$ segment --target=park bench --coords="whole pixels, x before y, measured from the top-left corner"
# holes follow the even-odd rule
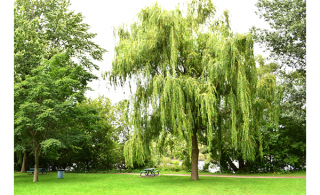
[[[44,172],[47,174],[47,170],[44,168],[38,168],[38,173],[40,173],[41,172],[43,176]],[[35,168],[31,168],[29,169],[31,170],[27,171],[28,175],[30,175],[34,174],[34,172]],[[30,173],[32,174],[29,174]]]
[[[153,171],[154,177],[156,174],[156,172],[159,176],[159,170],[155,170],[157,171]]]
[[[140,173],[140,177],[142,173],[148,174],[147,173],[147,171],[141,171]]]

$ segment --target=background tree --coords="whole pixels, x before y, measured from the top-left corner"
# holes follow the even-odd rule
[[[18,132],[14,131],[14,148],[15,158],[17,159],[16,164],[15,170],[17,170],[17,167],[19,167],[21,173],[26,173],[27,169],[28,158],[31,151],[32,141],[26,138],[27,137],[22,137]],[[16,111],[16,107],[15,105],[15,109]]]
[[[280,65],[274,62],[268,63],[266,58],[264,58],[260,55],[258,55],[256,60],[259,64],[259,68],[257,70],[258,78],[260,78],[267,74],[274,74],[282,83],[278,90],[283,95],[280,104],[279,129],[275,129],[273,124],[269,124],[268,120],[261,121],[261,134],[263,138],[262,142],[263,152],[263,158],[257,158],[252,163],[241,158],[241,155],[228,145],[231,142],[230,133],[223,134],[223,142],[227,144],[222,145],[222,153],[221,160],[217,157],[213,158],[213,163],[218,164],[220,160],[222,169],[226,172],[269,172],[279,171],[289,168],[297,170],[303,170],[306,164],[306,127],[305,129],[306,119],[305,114],[306,112],[304,95],[305,93],[305,77],[300,74],[300,71],[294,71],[286,72],[280,69]],[[217,150],[217,144],[218,140],[213,140],[213,150]],[[236,160],[240,163],[238,167],[234,164],[233,160]],[[256,156],[259,157],[259,151],[257,147],[256,152]]]
[[[87,32],[89,29],[89,25],[82,22],[84,17],[81,13],[74,13],[74,11],[69,11],[68,8],[71,2],[64,0],[59,0],[55,1],[45,0],[41,1],[37,0],[16,0],[14,10],[14,49],[15,77],[19,76],[23,80],[27,74],[30,74],[32,69],[38,66],[42,58],[51,59],[53,55],[64,52],[68,49],[73,51],[73,54],[78,64],[89,69],[89,70],[94,69],[98,70],[99,68],[92,60],[102,60],[102,54],[107,51],[91,41],[97,34]]]
[[[119,124],[117,117],[114,115],[115,110],[119,110],[118,105],[112,105],[110,100],[104,96],[100,96],[95,99],[86,99],[73,108],[73,113],[72,117],[68,119],[68,125],[60,126],[49,137],[59,140],[62,144],[47,146],[41,157],[41,166],[49,167],[53,169],[60,168],[77,172],[94,172],[116,168],[115,165],[121,165],[121,161],[124,161],[123,150],[121,147],[122,144],[119,137],[119,130],[115,123]]]
[[[81,13],[75,13],[67,9],[70,4],[69,1],[63,0],[54,1],[46,0],[42,1],[36,0],[29,1],[25,0],[16,0],[14,4],[14,73],[15,83],[21,82],[25,80],[26,76],[31,74],[32,70],[41,65],[42,58],[51,59],[54,55],[62,52],[66,52],[68,48],[70,53],[72,50],[73,59],[81,66],[90,70],[99,68],[94,62],[94,60],[102,60],[102,54],[107,51],[90,40],[96,36],[96,34],[88,32],[90,26],[82,22],[84,18]],[[20,151],[23,150],[25,153],[23,162],[26,162],[26,158],[31,150],[32,144],[25,140],[19,134],[15,134],[15,146],[19,145],[24,147],[14,147]],[[15,104],[15,114],[18,110],[19,106]]]
[[[231,130],[232,146],[241,153],[243,159],[254,160],[256,144],[253,135],[257,135],[261,141],[259,123],[267,110],[271,120],[277,123],[277,111],[276,81],[274,75],[269,75],[258,81],[253,53],[253,41],[250,34],[233,34],[229,28],[228,11],[224,12],[224,19],[214,20],[215,8],[211,1],[204,1],[200,0],[190,2],[185,17],[178,7],[171,11],[164,10],[156,4],[141,11],[138,15],[138,20],[132,24],[130,30],[120,26],[117,33],[119,42],[115,49],[116,54],[111,72],[107,73],[111,82],[116,85],[122,85],[129,79],[136,78],[137,90],[134,97],[132,120],[134,125],[133,134],[130,140],[126,142],[125,153],[126,162],[132,165],[135,160],[139,163],[144,163],[144,158],[150,154],[149,150],[150,138],[156,137],[170,133],[185,139],[188,144],[192,160],[192,166],[191,179],[198,180],[198,169],[199,141],[205,141],[210,148],[214,137],[221,137],[221,132]],[[222,128],[223,117],[228,114],[231,120]]]
[[[270,30],[253,27],[252,30],[255,40],[271,52],[271,57],[275,60],[280,59],[279,63],[272,62],[267,64],[267,60],[257,55],[257,60],[259,64],[258,77],[260,78],[267,74],[274,74],[282,83],[282,89],[278,91],[282,93],[281,110],[279,121],[280,128],[277,130],[266,121],[262,121],[261,133],[264,138],[262,142],[264,157],[253,162],[249,162],[242,159],[240,154],[236,152],[230,147],[222,146],[224,153],[221,157],[222,166],[224,170],[241,171],[278,171],[289,165],[295,168],[303,168],[305,165],[305,120],[306,78],[306,2],[302,0],[259,0],[256,5],[259,11],[257,14],[270,24]],[[230,135],[223,135],[225,144],[231,141]],[[236,167],[230,159],[237,159],[240,167]],[[257,149],[256,155],[260,155]],[[290,66],[289,70],[285,69]],[[216,162],[219,159],[215,158]]]
[[[306,1],[302,0],[259,0],[256,5],[258,8],[260,17],[267,21],[270,24],[271,30],[253,28],[253,32],[258,43],[267,46],[267,49],[271,51],[271,57],[281,60],[280,67],[284,67],[273,72],[283,84],[283,88],[281,104],[280,124],[280,128],[278,132],[269,131],[268,135],[266,135],[266,151],[270,157],[266,164],[270,164],[277,169],[279,169],[289,165],[296,169],[300,169],[305,167],[306,155]],[[265,59],[261,58],[260,63],[263,66]],[[290,66],[289,70],[283,69]]]
[[[14,141],[17,143],[14,148],[15,158],[15,169],[16,171],[18,166],[21,171],[21,173],[26,173],[26,169],[28,160],[29,152],[27,152],[25,145],[21,140],[16,140]],[[15,139],[17,139],[18,136],[15,136]]]
[[[267,152],[265,146],[267,138],[266,130],[273,132],[277,131],[278,129],[272,118],[274,116],[267,114],[271,111],[264,110],[266,111],[255,111],[263,116],[257,123],[260,133],[254,134],[253,133],[252,138],[257,145],[256,145],[254,154],[255,158],[254,160],[244,159],[241,153],[241,150],[237,149],[232,146],[232,132],[228,130],[231,118],[231,114],[227,114],[221,118],[221,131],[218,131],[218,136],[213,139],[212,144],[213,147],[209,148],[212,158],[211,162],[215,164],[220,166],[222,172],[249,172],[252,168],[252,163],[258,162],[265,157]],[[266,87],[264,85],[268,79],[275,77],[274,72],[278,70],[279,66],[275,63],[271,63],[266,65],[264,60],[259,54],[256,60],[259,64],[259,66],[256,71],[257,71],[258,86],[257,89],[258,93],[256,93],[256,101],[265,101],[265,95],[263,91]],[[270,103],[275,107],[274,114],[278,119],[279,109],[278,111],[279,105],[280,96],[278,95],[278,100]],[[282,93],[282,85],[276,85],[276,92],[279,95]],[[257,106],[258,107],[253,108],[258,110],[264,108]],[[237,167],[235,161],[239,162]],[[263,139],[259,138],[260,135]],[[213,151],[218,151],[218,155],[216,152]],[[263,155],[261,154],[263,151]]]
[[[282,91],[281,109],[279,121],[279,131],[272,131],[269,127],[268,131],[264,132],[266,138],[265,141],[265,150],[266,154],[269,158],[265,160],[265,164],[269,165],[271,171],[278,171],[289,165],[294,169],[302,170],[306,164],[306,78],[304,72],[300,70],[285,71],[278,69],[272,73],[277,75],[278,79],[282,81],[283,90]],[[276,63],[270,63],[265,66],[269,66]]]
[[[131,132],[131,125],[130,123],[128,113],[129,115],[129,105],[130,105],[129,101],[125,99],[113,105],[112,111],[113,121],[112,119],[112,124],[115,128],[115,138],[119,139],[118,141],[122,143],[124,143],[129,139]]]
[[[125,166],[124,150],[124,146],[127,141],[129,140],[132,133],[132,124],[130,123],[129,116],[129,106],[130,104],[128,100],[123,100],[113,105],[112,112],[113,120],[111,123],[115,130],[113,136],[114,136],[114,140],[117,141],[117,148],[114,152],[114,159],[116,163],[117,161],[117,168],[121,170],[128,167]]]
[[[66,126],[68,123],[68,119],[72,116],[73,108],[77,102],[84,100],[84,93],[87,88],[87,83],[97,77],[86,71],[83,67],[76,64],[69,60],[71,56],[67,53],[55,55],[50,61],[46,60],[43,61],[42,66],[39,66],[31,71],[31,75],[27,75],[24,81],[15,83],[15,123],[15,134],[30,140],[32,143],[32,148],[35,158],[35,165],[34,182],[38,181],[39,158],[44,147],[52,145],[57,145],[61,144],[59,140],[50,137],[50,133],[56,130],[63,122]]]
[[[101,118],[96,127],[90,131],[85,130],[87,135],[90,137],[90,142],[87,143],[87,148],[91,149],[90,154],[92,155],[84,154],[84,156],[92,156],[91,161],[96,164],[92,168],[103,170],[107,169],[111,169],[113,165],[119,162],[119,160],[123,154],[118,157],[116,151],[118,148],[119,139],[118,132],[114,124],[113,124],[116,120],[114,114],[115,105],[112,105],[111,100],[103,96],[99,96],[98,98],[94,99],[90,99],[90,98],[86,101],[82,102],[79,106],[87,109],[93,108],[97,110],[100,118]],[[89,166],[87,168],[89,171]]]
[[[256,38],[257,42],[265,46],[267,50],[271,51],[271,56],[281,60],[282,64],[291,67],[305,70],[306,66],[306,0],[259,0],[256,5],[259,11],[257,14],[262,18],[269,23],[271,30],[257,28],[253,26],[253,32]]]
[[[94,107],[82,106],[86,100],[83,100],[80,104],[76,104],[69,115],[68,122],[58,126],[55,131],[48,134],[48,137],[61,141],[59,145],[51,145],[50,147],[46,147],[42,154],[42,165],[47,165],[44,167],[49,167],[53,170],[56,170],[58,168],[62,168],[67,170],[71,167],[74,167],[77,172],[78,170],[85,171],[91,171],[91,169],[94,169],[97,163],[97,155],[94,151],[94,146],[93,139],[90,133],[100,130],[100,125],[101,119],[99,115],[99,111]]]

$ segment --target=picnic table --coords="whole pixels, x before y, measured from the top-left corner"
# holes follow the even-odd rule
[[[154,171],[155,168],[146,168],[148,169],[143,169],[145,170],[140,172],[140,177],[143,172],[145,175],[146,176],[152,176],[153,175],[154,177],[157,172],[159,176],[159,171],[158,170]]]
[[[152,175],[154,168],[148,168],[143,170],[146,171],[146,175],[148,176],[149,174]]]
[[[43,175],[45,171],[46,175],[47,174],[47,170],[44,168],[38,168],[38,173],[39,175],[41,171],[42,174],[40,175]],[[33,175],[35,170],[35,168],[31,168],[29,169],[31,170],[27,171],[28,175]],[[30,173],[32,174],[29,174]]]

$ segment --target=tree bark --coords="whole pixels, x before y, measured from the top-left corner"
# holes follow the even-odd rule
[[[22,164],[21,173],[26,173],[26,168],[28,159],[28,155],[26,150],[24,153],[23,161]]]
[[[34,175],[33,182],[38,182],[38,176],[39,164],[39,160],[40,154],[38,150],[39,149],[35,149],[35,154],[34,152],[35,158],[35,164]]]
[[[193,131],[192,142],[192,165],[191,178],[189,179],[194,180],[199,180],[198,169],[198,161],[199,151],[198,147],[197,138],[196,130]]]
[[[244,164],[244,160],[241,158],[239,158],[239,170],[243,170],[245,165]]]

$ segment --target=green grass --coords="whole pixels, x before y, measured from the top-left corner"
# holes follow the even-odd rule
[[[280,172],[270,173],[245,173],[241,174],[227,173],[222,173],[222,175],[242,176],[277,176],[282,177],[299,176],[306,176],[306,171],[302,171],[300,172],[288,173],[280,174]],[[170,171],[162,171],[159,173],[164,174],[190,174],[191,176],[191,172],[188,172],[183,170],[178,172]],[[199,175],[220,175],[220,173],[213,173],[199,172]]]
[[[268,179],[246,178],[230,178],[208,177],[202,177],[197,181],[190,180],[190,176],[167,176],[161,175],[157,177],[141,178],[136,175],[108,174],[96,174],[74,173],[65,173],[64,179],[57,179],[57,173],[52,172],[47,175],[39,175],[39,182],[33,183],[33,176],[20,173],[14,173],[14,191],[15,195],[24,195],[31,194],[35,195],[60,194],[84,194],[88,195],[105,194],[187,194],[251,194],[306,194],[306,179]]]

